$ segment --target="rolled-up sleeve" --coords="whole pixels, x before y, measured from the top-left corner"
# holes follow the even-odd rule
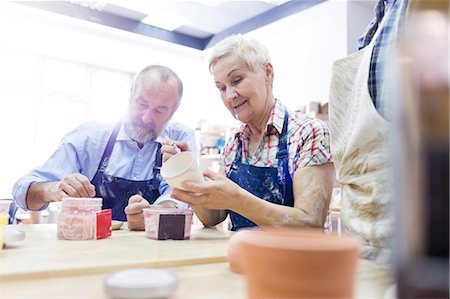
[[[160,185],[164,185],[164,187],[162,187],[164,190],[154,203],[156,206],[156,204],[160,204],[162,202],[171,202],[178,208],[186,209],[190,206],[186,203],[173,198],[170,196],[172,191],[172,188],[164,181],[160,183],[162,184]],[[161,187],[160,186],[160,189],[161,191]]]
[[[22,177],[14,184],[12,193],[15,201],[17,205],[21,208],[25,210],[27,210],[26,199],[27,192],[31,182],[28,177]]]
[[[321,165],[331,162],[330,140],[329,129],[325,123],[317,119],[311,119],[302,125],[301,137],[302,141],[299,145],[298,154],[296,158],[296,169],[299,168],[308,166]]]

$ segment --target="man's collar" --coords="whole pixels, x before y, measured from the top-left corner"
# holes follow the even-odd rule
[[[124,126],[124,124],[122,123],[118,134],[116,140],[119,141],[132,141],[132,140],[129,136],[125,131]]]

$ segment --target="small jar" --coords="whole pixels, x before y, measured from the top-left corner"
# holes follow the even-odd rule
[[[57,238],[63,240],[86,240],[95,239],[95,221],[96,213],[102,210],[102,198],[63,198],[61,202],[61,211],[58,217],[57,230]]]
[[[4,243],[5,236],[4,235],[4,228],[8,223],[8,216],[4,214],[0,214],[0,251],[2,250]]]
[[[10,204],[11,206],[12,200],[0,200],[0,214],[5,215],[6,215],[7,218],[9,218]]]
[[[190,238],[190,234],[193,215],[193,211],[189,209],[167,208],[146,208],[143,210],[145,222],[145,227],[146,237],[150,239],[163,240],[182,240]]]
[[[58,218],[61,211],[61,204],[63,204],[59,201],[55,202],[50,202],[48,208],[47,207],[48,215],[48,223],[58,223]]]

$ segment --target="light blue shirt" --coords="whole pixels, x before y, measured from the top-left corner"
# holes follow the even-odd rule
[[[27,210],[26,197],[28,189],[32,184],[49,181],[61,181],[65,176],[75,173],[80,173],[92,180],[97,170],[105,148],[113,129],[114,125],[95,122],[89,122],[67,133],[63,138],[55,152],[43,165],[37,167],[21,178],[13,186],[13,196],[17,204],[23,209]],[[161,134],[156,140],[145,143],[142,149],[126,134],[122,125],[119,131],[108,165],[105,170],[105,174],[136,181],[153,179],[153,169],[158,145],[163,139],[182,140],[187,142],[192,152],[197,153],[194,131],[190,128],[179,123],[169,123]],[[180,208],[188,208],[187,204],[176,200],[170,197],[172,188],[163,180],[159,187],[160,196],[154,204],[168,200],[173,202]]]

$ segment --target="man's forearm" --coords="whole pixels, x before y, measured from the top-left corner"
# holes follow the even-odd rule
[[[27,193],[26,199],[26,203],[29,210],[37,211],[41,209],[52,200],[51,196],[52,192],[49,190],[52,190],[58,182],[52,182],[44,182],[36,183],[30,186]]]

